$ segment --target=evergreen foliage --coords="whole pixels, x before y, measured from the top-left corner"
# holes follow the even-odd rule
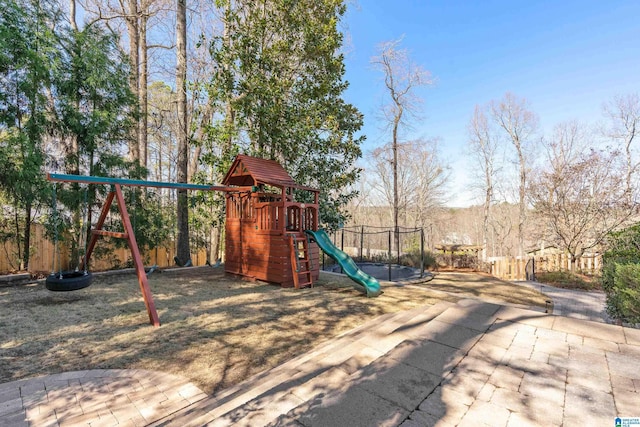
[[[15,219],[13,238],[20,243],[21,268],[28,268],[31,225],[41,206],[50,204],[51,190],[45,179],[45,170],[63,170],[68,173],[125,176],[131,168],[120,154],[130,123],[134,100],[128,89],[126,59],[118,48],[116,37],[97,24],[78,31],[66,24],[56,4],[39,1],[24,1],[2,0],[3,15],[0,19],[0,37],[13,42],[0,44],[0,191],[10,204],[6,207]],[[73,260],[77,258],[85,196],[77,184],[57,191],[59,228],[71,231]],[[87,199],[92,204],[99,196],[92,187],[92,193]]]
[[[21,268],[27,268],[30,254],[30,233],[34,210],[48,195],[43,173],[44,158],[43,141],[49,122],[46,115],[46,100],[44,89],[50,84],[51,42],[54,35],[47,27],[51,15],[40,3],[20,3],[3,0],[0,5],[3,11],[0,20],[0,40],[7,41],[0,44],[0,193],[6,197],[10,205],[5,208],[13,218],[13,223],[8,237],[18,242],[19,252],[15,256]]]
[[[611,234],[608,240],[609,246],[603,257],[602,280],[603,288],[607,295],[607,312],[613,318],[632,323],[640,323],[640,223],[624,230]]]
[[[331,228],[344,221],[343,207],[356,193],[348,189],[358,178],[360,170],[352,165],[361,155],[360,147],[365,137],[356,135],[363,123],[362,114],[353,106],[341,98],[348,85],[344,79],[344,59],[341,51],[343,39],[337,25],[347,9],[342,0],[268,1],[243,0],[238,2],[218,1],[223,12],[225,32],[211,42],[210,51],[213,59],[218,65],[209,87],[209,97],[219,106],[219,122],[212,127],[211,138],[223,141],[218,156],[204,160],[213,165],[226,165],[231,153],[240,152],[260,157],[278,160],[298,183],[321,189],[320,221]]]
[[[116,174],[115,167],[127,170],[131,167],[115,160],[123,158],[119,153],[120,147],[126,146],[132,124],[132,114],[135,100],[126,82],[129,73],[126,59],[118,47],[116,36],[106,32],[97,24],[78,31],[66,27],[58,37],[57,61],[53,72],[55,101],[53,105],[56,135],[60,140],[66,151],[64,168],[71,173],[82,171],[91,175],[107,172],[101,158],[105,155],[111,173]]]

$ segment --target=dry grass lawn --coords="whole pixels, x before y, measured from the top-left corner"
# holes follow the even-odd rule
[[[209,394],[237,383],[260,371],[270,368],[311,349],[319,343],[383,314],[436,303],[441,300],[456,301],[458,296],[430,290],[439,289],[465,296],[485,297],[489,300],[544,306],[544,296],[523,287],[508,285],[496,279],[470,274],[443,273],[431,282],[402,287],[383,281],[384,295],[369,299],[352,288],[347,278],[323,274],[315,288],[302,290],[286,289],[259,282],[248,282],[224,275],[222,270],[205,267],[154,273],[149,279],[162,326],[157,328],[150,327],[135,274],[97,275],[90,287],[76,292],[54,293],[47,291],[42,283],[0,289],[0,383],[39,375],[89,369],[146,369],[184,375]]]
[[[450,272],[438,273],[433,281],[428,284],[429,289],[439,290],[463,297],[472,297],[481,299],[486,302],[520,304],[527,306],[534,306],[545,307],[545,300],[548,299],[539,292],[527,289],[522,286],[517,286],[512,283],[501,280],[487,274],[475,273]]]

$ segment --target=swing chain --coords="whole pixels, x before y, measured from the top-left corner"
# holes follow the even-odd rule
[[[58,234],[58,228],[57,205],[57,183],[54,183],[52,189],[52,209],[54,228],[54,252],[52,270],[52,274],[54,274],[56,270],[56,260],[58,266],[57,270],[60,278],[62,278],[62,274],[60,256],[60,250],[58,242],[59,237]]]
[[[84,210],[83,215],[84,223],[82,228],[81,226],[81,232],[84,239],[84,243],[83,268],[85,275],[87,274],[88,270],[88,262],[87,255],[88,245],[89,221],[89,217],[88,212],[89,214],[88,195],[88,189],[89,185],[85,186],[84,197]]]

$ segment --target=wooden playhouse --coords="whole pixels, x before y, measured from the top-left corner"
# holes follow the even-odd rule
[[[228,186],[252,187],[251,191],[226,192],[225,272],[279,284],[284,287],[302,287],[311,286],[319,277],[319,250],[317,244],[309,240],[304,230],[318,230],[319,190],[296,184],[282,166],[276,161],[257,158],[244,155],[238,155],[223,180],[223,185]],[[306,193],[312,202],[296,202],[296,192]]]

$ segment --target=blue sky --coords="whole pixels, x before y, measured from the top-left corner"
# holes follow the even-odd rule
[[[466,127],[476,105],[499,99],[508,91],[529,101],[531,109],[539,115],[541,130],[547,132],[558,122],[575,119],[590,124],[602,119],[602,104],[616,95],[640,91],[640,1],[564,1],[494,1],[360,0],[357,7],[350,6],[344,23],[349,36],[346,58],[346,78],[351,84],[344,98],[358,107],[365,116],[363,132],[368,138],[364,146],[365,153],[389,140],[381,131],[375,115],[385,94],[382,85],[382,75],[371,67],[370,61],[379,43],[404,37],[402,46],[408,49],[414,61],[433,73],[436,85],[421,89],[418,94],[424,99],[422,116],[407,138],[438,137],[443,156],[457,172],[451,187],[453,196],[449,206],[469,205],[474,196],[464,190],[471,177],[467,172],[472,166],[466,155]]]

